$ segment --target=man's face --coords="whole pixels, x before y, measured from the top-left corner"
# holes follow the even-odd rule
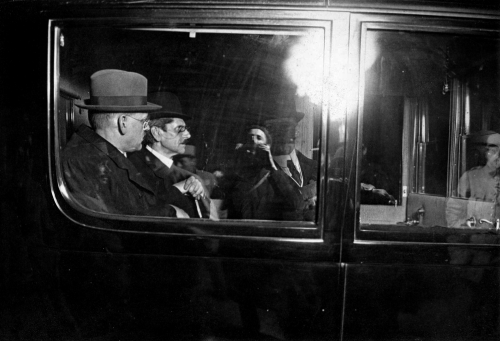
[[[492,144],[488,144],[487,149],[486,158],[487,156],[487,163],[489,167],[494,168],[500,168],[500,159],[499,154],[500,150],[499,146]]]
[[[145,135],[145,131],[148,129],[147,122],[149,114],[145,113],[134,113],[136,114],[131,114],[125,115],[130,118],[129,123],[127,126],[129,128],[127,131],[127,150],[124,150],[124,152],[131,152],[140,150],[142,147],[142,142]]]
[[[292,153],[295,148],[295,143],[277,143],[273,145],[272,151],[273,155],[279,156],[280,155],[288,155]]]
[[[295,147],[295,139],[297,135],[296,128],[294,125],[284,125],[278,130],[273,135],[273,139],[272,154],[276,156],[283,155],[288,155],[294,151]]]
[[[267,139],[265,134],[262,130],[258,129],[251,129],[248,134],[249,142],[253,143],[254,144],[267,144]]]
[[[189,132],[186,128],[184,120],[179,118],[173,118],[172,122],[165,125],[164,129],[160,129],[161,136],[160,141],[161,146],[165,154],[169,156],[185,153],[185,143],[191,136]]]

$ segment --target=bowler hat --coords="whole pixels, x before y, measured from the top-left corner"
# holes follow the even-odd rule
[[[471,143],[476,144],[480,144],[484,145],[491,144],[499,145],[500,147],[500,134],[494,131],[490,130],[480,130],[482,131],[475,132],[469,135],[467,135],[467,137]]]
[[[297,126],[300,121],[304,118],[305,114],[301,112],[296,111],[292,111],[289,115],[271,119],[266,120],[264,123],[267,128],[271,128],[277,126],[288,126],[293,127]]]
[[[137,73],[111,69],[106,69],[94,73],[90,78],[90,99],[85,100],[84,103],[74,103],[78,106],[85,109],[103,112],[147,112],[159,109],[162,106],[147,102],[147,79],[143,76]]]
[[[486,142],[487,144],[491,144],[495,145],[500,146],[500,134],[496,133],[494,133],[489,135]]]
[[[183,113],[181,105],[179,100],[177,96],[173,93],[164,91],[154,92],[148,95],[149,99],[161,105],[161,109],[154,111],[150,113],[150,119],[169,118],[180,118],[186,120],[192,119],[192,117]]]

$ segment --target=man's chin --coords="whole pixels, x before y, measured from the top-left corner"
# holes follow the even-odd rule
[[[279,147],[273,148],[272,153],[272,154],[276,156],[283,155],[288,155],[292,153],[294,149],[294,147],[289,147],[281,146]]]

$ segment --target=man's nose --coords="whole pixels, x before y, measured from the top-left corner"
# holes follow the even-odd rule
[[[187,129],[182,133],[184,134],[184,138],[187,139],[191,137],[191,136],[188,130]]]

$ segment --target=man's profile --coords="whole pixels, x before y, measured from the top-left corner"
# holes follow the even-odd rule
[[[152,176],[148,178],[151,183],[162,183],[162,187],[169,188],[175,187],[184,195],[182,208],[192,217],[210,217],[210,202],[207,191],[199,177],[188,171],[174,165],[172,157],[185,152],[185,146],[187,141],[191,136],[185,121],[192,118],[183,113],[178,97],[174,94],[169,92],[157,92],[150,95],[157,103],[161,103],[162,109],[151,112],[150,130],[147,131],[145,141],[146,146],[141,151],[131,154],[131,160],[139,170],[145,173],[152,172]]]

